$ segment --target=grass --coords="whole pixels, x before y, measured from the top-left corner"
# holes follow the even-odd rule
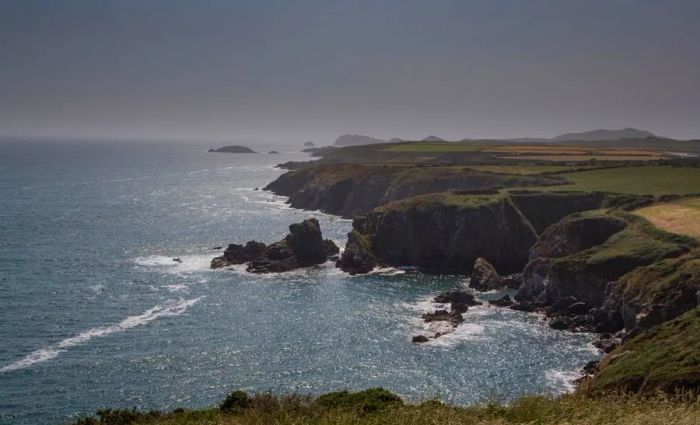
[[[576,172],[564,175],[572,183],[565,185],[539,187],[535,190],[548,191],[559,191],[563,190],[572,191],[597,191],[617,193],[658,195],[671,194],[692,194],[700,192],[700,168],[694,167],[651,166],[632,166]]]
[[[621,290],[625,299],[638,305],[668,305],[677,300],[691,299],[700,286],[700,253],[697,249],[681,257],[667,259],[645,267],[638,268],[623,276],[617,284]]]
[[[601,370],[592,383],[593,389],[599,390],[632,388],[640,392],[647,388],[660,388],[671,390],[678,386],[699,388],[700,384],[700,307],[696,307],[677,318],[663,323],[631,339],[604,359]]]
[[[669,232],[686,235],[700,240],[700,197],[695,198],[683,199],[667,203],[662,203],[639,209],[634,213],[641,216],[648,220],[657,227]]]
[[[502,193],[489,193],[481,194],[477,193],[469,194],[460,194],[448,192],[441,192],[415,196],[413,197],[392,202],[381,206],[375,210],[379,212],[392,211],[405,211],[411,209],[438,208],[454,206],[454,207],[470,209],[488,205],[492,205],[505,200],[508,197]]]
[[[466,167],[469,169],[482,172],[488,172],[500,174],[505,174],[528,175],[547,173],[553,173],[575,169],[575,167],[564,165],[474,165]]]
[[[77,423],[83,425],[262,425],[445,425],[505,425],[509,424],[568,425],[594,425],[598,424],[625,425],[633,424],[638,425],[664,424],[669,425],[694,425],[700,423],[700,401],[693,396],[680,397],[617,395],[601,398],[593,398],[580,395],[567,395],[560,397],[534,396],[522,397],[507,405],[493,403],[467,407],[452,407],[437,401],[429,401],[419,404],[405,404],[396,396],[382,389],[372,389],[357,393],[332,393],[316,398],[295,395],[278,397],[268,394],[255,395],[247,397],[248,402],[243,410],[231,413],[212,408],[192,411],[182,410],[173,413],[121,411],[102,411],[101,419],[84,419]],[[368,410],[364,408],[369,405],[373,407]]]
[[[414,153],[445,152],[472,152],[479,151],[487,145],[473,143],[453,142],[412,142],[397,144],[381,149],[386,152],[410,152]]]

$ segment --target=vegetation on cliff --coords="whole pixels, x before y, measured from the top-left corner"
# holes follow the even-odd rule
[[[680,316],[654,327],[627,341],[604,359],[600,371],[592,381],[592,389],[596,391],[613,389],[639,392],[646,391],[654,391],[660,389],[670,392],[680,389],[692,388],[696,390],[700,389],[700,307],[696,307]]]
[[[234,409],[213,408],[196,410],[178,409],[172,412],[139,412],[128,410],[103,410],[98,413],[98,418],[83,418],[74,425],[265,425],[269,424],[288,425],[403,425],[407,424],[424,425],[506,425],[510,424],[571,425],[584,425],[599,424],[622,425],[635,424],[694,425],[700,422],[700,401],[691,395],[671,397],[658,395],[647,397],[632,395],[610,395],[604,398],[593,398],[581,395],[566,395],[561,397],[533,396],[523,397],[507,404],[492,402],[469,407],[457,407],[446,405],[438,401],[428,401],[418,404],[407,404],[397,396],[379,387],[355,393],[339,392],[326,394],[317,398],[297,395],[277,396],[268,394],[248,395],[240,391],[236,392]]]

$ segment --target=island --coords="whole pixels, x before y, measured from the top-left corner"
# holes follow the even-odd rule
[[[223,153],[245,153],[247,154],[258,153],[247,147],[238,145],[231,145],[229,146],[225,146],[218,148],[214,149],[214,148],[208,150],[208,152]]]

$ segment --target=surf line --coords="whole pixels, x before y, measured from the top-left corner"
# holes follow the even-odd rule
[[[93,328],[63,340],[55,344],[39,349],[20,359],[10,364],[0,368],[0,373],[4,373],[29,367],[35,364],[53,359],[63,352],[72,347],[83,344],[94,338],[106,336],[110,334],[127,330],[139,326],[147,324],[159,318],[177,316],[182,314],[204,297],[199,297],[192,299],[181,299],[177,301],[155,306],[141,314],[128,317],[118,323],[110,325],[106,325]]]

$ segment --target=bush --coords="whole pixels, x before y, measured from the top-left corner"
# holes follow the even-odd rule
[[[247,408],[249,404],[248,396],[246,392],[241,390],[236,390],[229,394],[219,407],[219,409],[221,412],[234,414],[243,412]]]
[[[346,391],[334,392],[322,395],[315,401],[321,406],[329,408],[341,408],[359,410],[365,413],[371,413],[380,411],[388,407],[404,405],[402,399],[398,396],[382,388],[371,388],[366,390],[354,393]]]

